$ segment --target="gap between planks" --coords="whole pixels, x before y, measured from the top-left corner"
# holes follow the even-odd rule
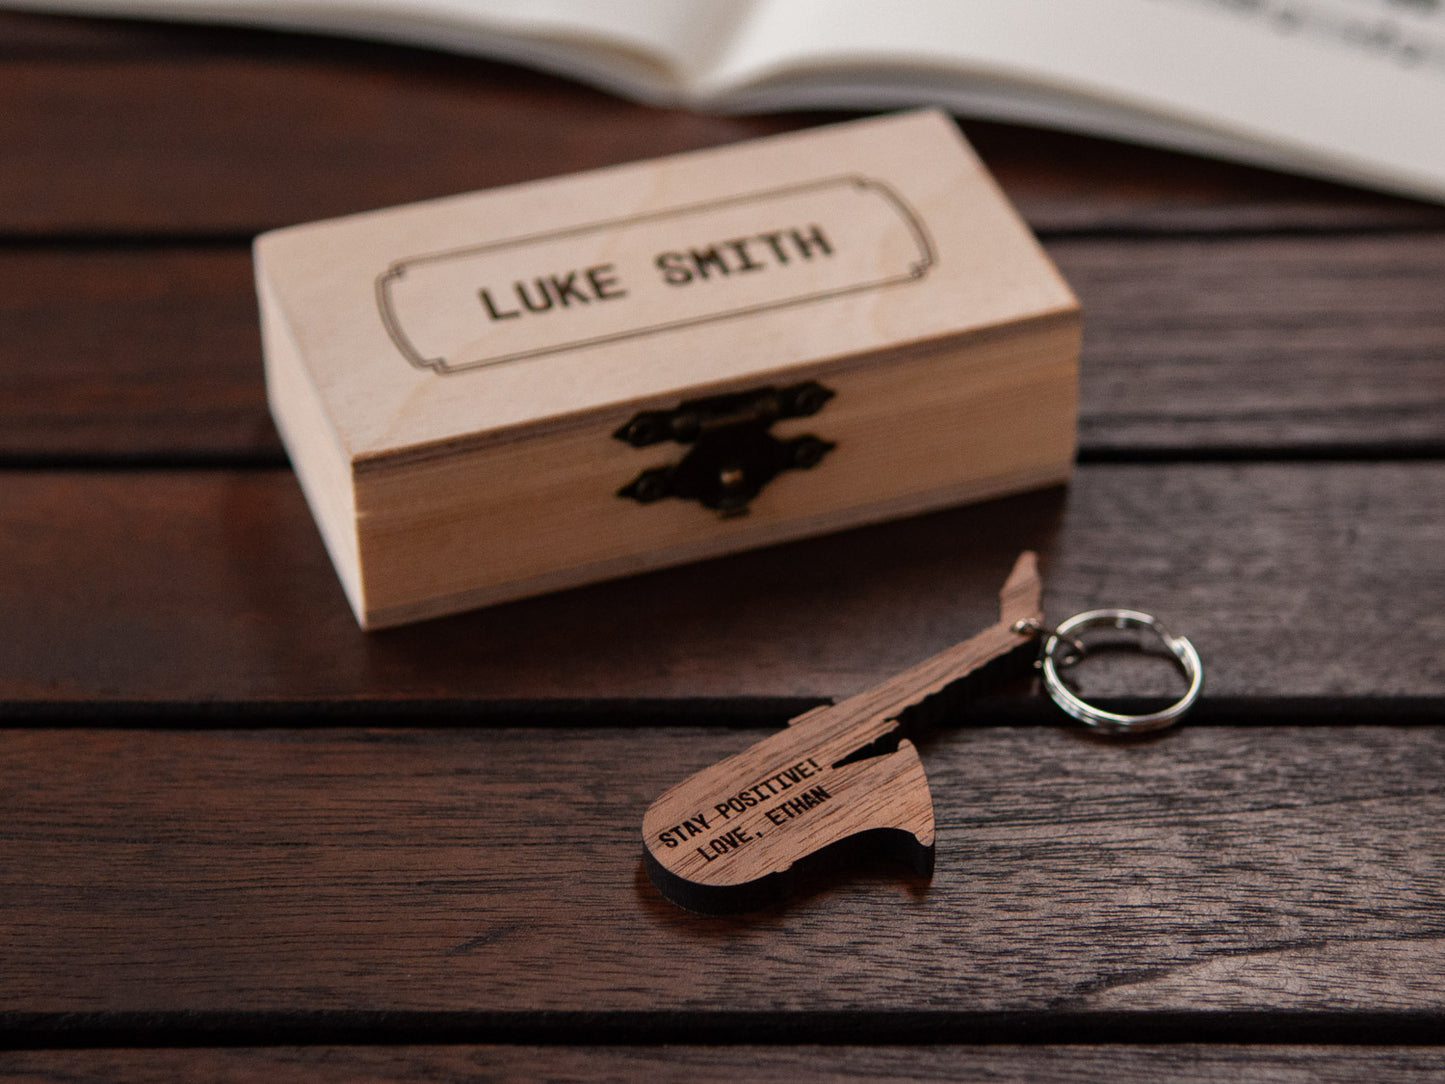
[[[878,1065],[862,1051],[875,1050],[908,1065],[907,1050],[935,1050],[946,1044],[972,1048],[974,1059],[988,1051],[1015,1046],[1017,1052],[1115,1045],[1122,1050],[1189,1048],[1189,1059],[1208,1065],[1239,1059],[1227,1053],[1234,1044],[1248,1044],[1264,1066],[1278,1064],[1271,1051],[1329,1044],[1333,1058],[1360,1067],[1373,1060],[1367,1049],[1406,1051],[1421,1064],[1445,1066],[1445,1049],[1439,1041],[1445,1017],[1437,1013],[1345,1012],[1166,1012],[1084,1013],[1046,1009],[1037,1012],[997,1013],[939,1010],[912,1012],[775,1013],[722,1010],[689,1012],[459,1012],[355,1011],[283,1013],[168,1012],[148,1013],[0,1013],[0,1082],[19,1066],[86,1065],[86,1051],[100,1048],[94,1064],[120,1068],[133,1057],[181,1066],[265,1061],[269,1051],[280,1067],[291,1061],[299,1068],[314,1056],[340,1060],[352,1070],[408,1058],[407,1048],[434,1047],[428,1056],[439,1063],[475,1057],[478,1048],[493,1044],[490,1057],[520,1061],[519,1048],[533,1047],[565,1065],[569,1049],[611,1047],[614,1056],[633,1060],[650,1048],[654,1059],[683,1056],[688,1044],[704,1045],[721,1061],[731,1052],[759,1063],[791,1061],[785,1052],[804,1044],[838,1052],[852,1047],[851,1060]],[[1167,1064],[1167,1053],[1145,1060]]]
[[[489,729],[574,727],[664,729],[682,726],[739,730],[762,735],[785,726],[788,720],[832,701],[824,698],[742,696],[652,699],[590,698],[530,700],[365,698],[361,699],[191,701],[0,701],[0,728],[97,728],[164,731],[305,729],[371,727],[414,729],[458,728]],[[1445,720],[1445,697],[1240,697],[1204,697],[1180,725],[1237,727],[1434,726]],[[1076,728],[1080,724],[1060,713],[1035,682],[1016,682],[1011,689],[982,697],[929,727],[941,734],[990,726]],[[1160,706],[1159,698],[1110,696],[1096,702],[1106,709],[1135,715]]]
[[[1042,1084],[1078,1084],[1083,1081],[1150,1082],[1165,1079],[1180,1084],[1211,1084],[1224,1078],[1242,1084],[1352,1084],[1364,1080],[1382,1084],[1437,1079],[1445,1070],[1445,1052],[1437,1047],[1381,1046],[1371,1049],[1334,1045],[1090,1045],[875,1047],[848,1045],[704,1047],[670,1039],[664,1046],[408,1046],[396,1048],[273,1046],[245,1049],[36,1051],[11,1053],[0,1064],[0,1079],[75,1084],[139,1079],[232,1081],[273,1080],[303,1073],[308,1080],[360,1084],[421,1080],[442,1082],[504,1079],[565,1081],[686,1079],[691,1080],[928,1080],[933,1081],[1026,1080]]]

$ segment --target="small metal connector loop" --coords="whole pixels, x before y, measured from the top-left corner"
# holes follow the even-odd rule
[[[1036,618],[1024,618],[1012,625],[1012,631],[1024,636],[1045,638],[1059,636],[1058,630],[1044,624]],[[1080,639],[1070,637],[1059,637],[1071,647],[1071,652],[1057,659],[1057,665],[1066,667],[1075,665],[1081,661],[1088,651]],[[1035,665],[1042,668],[1042,653],[1040,659]]]

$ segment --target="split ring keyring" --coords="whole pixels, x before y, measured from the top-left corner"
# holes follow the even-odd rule
[[[1041,666],[1045,688],[1052,699],[1070,716],[1105,733],[1143,733],[1166,728],[1182,717],[1197,701],[1203,686],[1203,669],[1199,655],[1187,637],[1171,635],[1151,614],[1125,609],[1099,609],[1076,614],[1048,632],[1041,652]],[[1059,664],[1072,664],[1078,660],[1080,642],[1075,634],[1085,630],[1100,627],[1148,629],[1158,636],[1174,657],[1190,685],[1181,698],[1162,710],[1146,714],[1130,715],[1106,711],[1088,703],[1065,686],[1058,673]],[[1061,648],[1068,648],[1068,654],[1062,659],[1057,658]]]

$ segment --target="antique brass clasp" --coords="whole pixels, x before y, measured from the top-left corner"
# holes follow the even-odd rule
[[[775,420],[815,415],[836,393],[814,380],[779,389],[772,387],[688,401],[671,410],[641,411],[614,433],[614,437],[639,448],[668,441],[692,446],[677,464],[647,469],[618,491],[618,495],[646,504],[668,497],[695,500],[725,517],[746,514],[749,504],[767,483],[787,469],[812,469],[836,444],[809,434],[782,440],[769,431]]]

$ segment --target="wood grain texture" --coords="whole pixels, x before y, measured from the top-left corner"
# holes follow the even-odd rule
[[[200,28],[136,19],[107,19],[69,16],[6,10],[0,12],[0,60],[30,59],[65,60],[100,57],[139,59],[146,55],[173,55],[178,52],[203,51],[217,40]],[[233,49],[238,41],[236,35],[225,31]]]
[[[1083,303],[1085,318],[1080,418],[1083,454],[1197,454],[1354,449],[1382,454],[1445,445],[1445,307],[1439,304],[1439,284],[1445,275],[1445,245],[1435,233],[1332,238],[1055,240],[1047,248]],[[249,253],[238,247],[20,248],[0,251],[0,455],[18,458],[258,457],[279,463],[282,452],[266,408]]]
[[[260,1027],[301,1014],[465,1013],[479,1027],[548,1027],[540,1013],[634,1014],[617,1025],[685,1039],[667,1019],[744,1035],[803,1038],[819,1022],[955,1021],[965,1037],[999,1013],[1102,1014],[1335,1013],[1356,1042],[1370,1020],[1445,1018],[1445,913],[1438,873],[1445,858],[1445,730],[1438,727],[1184,727],[1152,742],[1105,742],[1062,727],[946,730],[922,746],[938,813],[937,870],[928,884],[882,861],[817,878],[783,907],[736,919],[692,915],[660,899],[641,873],[640,818],[649,801],[676,778],[751,742],[749,732],[696,729],[115,731],[10,729],[0,733],[7,817],[0,839],[0,1027],[16,1040],[78,1012],[145,1020],[150,1030],[251,1013]]]
[[[0,116],[0,137],[12,167],[0,174],[0,232],[252,233],[280,225],[725,142],[838,117],[824,114],[723,118],[644,108],[565,81],[498,64],[417,50],[297,36],[157,24],[55,19],[9,13],[0,16],[0,92],[9,107]],[[969,123],[966,129],[1032,225],[1041,230],[1324,229],[1445,224],[1443,208],[1178,154],[1000,125]],[[83,168],[76,168],[76,147],[84,147]]]
[[[1445,1051],[1423,1047],[1116,1045],[867,1047],[859,1046],[677,1046],[660,1047],[534,1046],[287,1047],[192,1050],[102,1050],[13,1052],[0,1059],[0,1080],[85,1084],[89,1082],[205,1080],[219,1084],[287,1078],[367,1084],[425,1079],[440,1082],[487,1080],[622,1081],[685,1079],[692,1081],[789,1080],[845,1081],[924,1080],[936,1081],[1027,1080],[1045,1084],[1078,1084],[1106,1079],[1119,1082],[1168,1080],[1186,1084],[1211,1084],[1225,1078],[1245,1084],[1356,1084],[1363,1079],[1384,1084],[1437,1079],[1445,1069]]]
[[[1042,556],[1046,613],[1056,618],[1105,604],[1147,609],[1192,638],[1207,664],[1207,697],[1440,696],[1445,686],[1438,648],[1445,638],[1440,600],[1445,579],[1445,474],[1431,463],[1084,467],[1068,490],[1049,490],[369,635],[357,631],[293,477],[287,472],[1,473],[0,577],[0,699],[34,703],[425,699],[842,696],[873,685],[996,620],[996,590],[1019,551],[1034,547]],[[1112,690],[1105,673],[1094,693]]]
[[[1274,448],[1321,452],[1345,447],[1387,457],[1393,449],[1445,449],[1445,310],[1441,302],[1445,270],[1445,233],[1417,232],[1397,237],[1370,237],[1150,240],[1127,245],[1057,240],[1049,251],[1078,294],[1085,314],[1080,420],[1080,447],[1093,454],[1202,449],[1268,454]]]
[[[268,410],[262,376],[260,334],[249,254],[240,247],[207,248],[97,247],[79,250],[23,247],[0,250],[0,457],[267,457],[276,463],[285,462]]]
[[[289,53],[126,59],[16,61],[0,64],[0,97],[12,104],[0,122],[0,138],[8,146],[8,167],[0,176],[0,234],[254,234],[269,228],[725,143],[799,126],[798,117],[726,118],[640,107],[565,81],[507,67],[422,52],[362,51],[349,60]],[[85,147],[84,168],[75,168],[75,146]]]

